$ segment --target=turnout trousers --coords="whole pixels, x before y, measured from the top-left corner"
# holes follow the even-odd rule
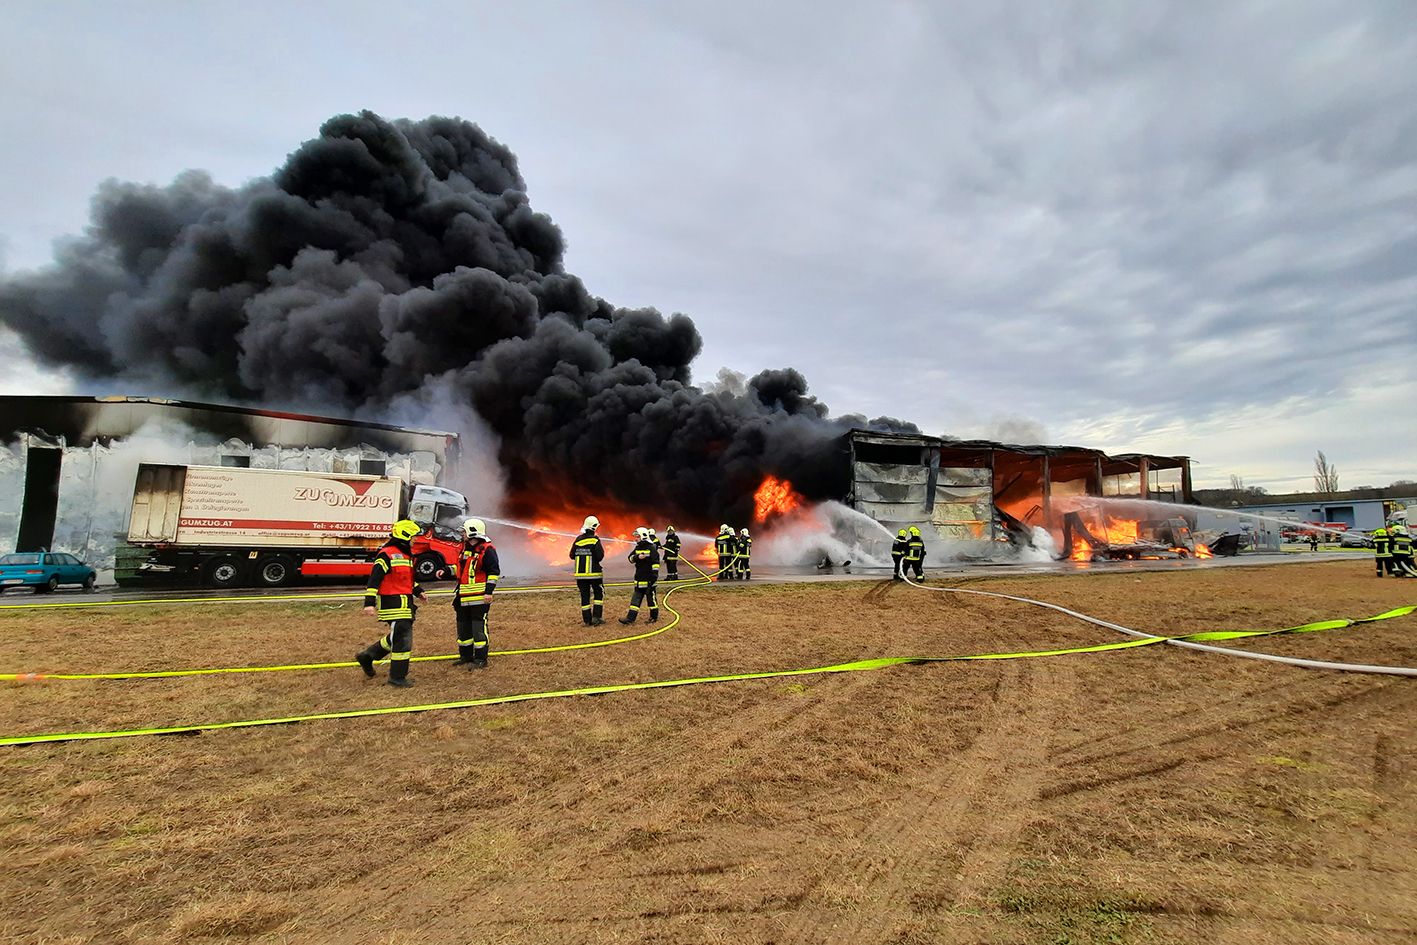
[[[376,662],[388,657],[390,661],[389,679],[402,679],[407,677],[412,644],[413,619],[400,619],[389,622],[389,631],[383,638],[366,648],[361,655],[366,655]]]
[[[628,614],[629,622],[634,622],[637,618],[642,603],[647,603],[649,608],[649,622],[654,622],[658,620],[659,612],[656,581],[636,581]]]
[[[902,563],[904,559],[904,554],[892,554],[893,566],[893,579],[898,581],[903,579],[903,572]]]
[[[730,580],[735,577],[734,570],[734,555],[718,555],[719,571],[717,577],[719,581]]]
[[[485,602],[480,604],[465,604],[455,608],[458,650],[460,659],[486,662],[489,651],[489,618],[490,604]]]
[[[593,578],[577,578],[577,585],[580,591],[582,616],[585,624],[590,625],[596,620],[600,620],[602,616],[604,597],[604,587],[603,576]]]
[[[678,580],[678,557],[672,558],[666,556],[664,561],[667,571],[667,580]]]

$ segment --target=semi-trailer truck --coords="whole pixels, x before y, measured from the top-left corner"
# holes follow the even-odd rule
[[[199,579],[204,585],[227,588],[244,586],[281,587],[305,577],[367,577],[378,549],[387,541],[391,525],[403,518],[412,518],[425,528],[411,544],[420,581],[440,580],[452,575],[461,537],[456,527],[468,513],[467,498],[452,490],[425,485],[408,486],[398,478],[287,470],[140,463],[135,483],[127,542],[147,552],[130,577],[119,577],[120,583]]]

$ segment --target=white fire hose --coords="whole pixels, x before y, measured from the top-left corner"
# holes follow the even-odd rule
[[[1133,637],[1163,640],[1168,644],[1226,655],[1267,661],[1310,669],[1403,676],[1417,676],[1417,668],[1322,661],[1260,653],[1161,637],[1135,630],[1050,603],[1012,595],[961,588],[927,586],[912,580],[908,574],[902,573],[902,577],[911,586],[930,591],[987,596],[1030,604],[1050,609],[1098,626],[1116,631]]]

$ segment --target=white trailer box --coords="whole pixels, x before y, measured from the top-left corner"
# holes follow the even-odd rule
[[[209,546],[374,547],[386,540],[391,526],[401,518],[405,505],[403,483],[396,478],[269,469],[141,464],[135,485],[128,541],[142,545]]]

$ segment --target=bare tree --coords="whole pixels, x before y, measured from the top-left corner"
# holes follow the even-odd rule
[[[1317,453],[1314,463],[1316,468],[1314,477],[1315,491],[1322,494],[1332,494],[1339,491],[1339,476],[1337,467],[1329,463],[1324,453],[1320,449]]]
[[[1244,490],[1244,481],[1242,476],[1235,474],[1229,474],[1231,490],[1236,492],[1240,492]]]

